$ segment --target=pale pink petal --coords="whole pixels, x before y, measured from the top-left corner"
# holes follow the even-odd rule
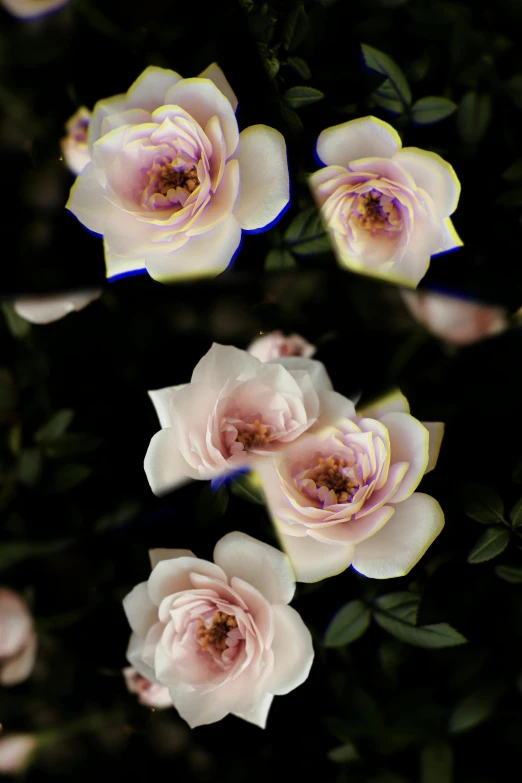
[[[145,638],[135,633],[132,633],[129,642],[126,655],[129,662],[139,674],[154,683],[157,683],[154,669],[147,665],[144,661],[142,656],[144,648]]]
[[[385,414],[391,412],[396,412],[409,413],[410,409],[409,404],[406,398],[399,389],[392,392],[370,403],[357,411],[358,416],[379,419]]]
[[[144,461],[144,469],[153,493],[158,496],[170,492],[186,483],[192,478],[199,478],[199,474],[186,462],[179,449],[178,436],[172,428],[165,428],[156,433],[151,440]]]
[[[437,252],[441,253],[455,249],[463,246],[463,242],[457,233],[451,219],[447,218],[443,221],[442,230],[442,234],[440,246]]]
[[[333,386],[323,363],[319,361],[301,356],[293,356],[289,357],[280,357],[265,363],[270,364],[280,364],[290,372],[303,371],[307,373],[310,377],[314,388],[318,391],[333,391]]]
[[[275,605],[273,611],[275,628],[274,637],[271,648],[274,654],[274,669],[267,681],[266,686],[269,691],[275,695],[283,695],[287,694],[303,683],[308,677],[314,657],[314,653],[311,635],[299,614],[291,606]]]
[[[37,646],[37,639],[35,631],[31,631],[30,635],[23,647],[18,653],[6,661],[4,661],[0,667],[0,685],[5,686],[13,686],[25,681],[31,674],[33,670],[36,658]]]
[[[105,231],[107,212],[115,208],[105,199],[101,186],[98,180],[94,166],[91,162],[76,179],[71,189],[68,201],[65,206],[77,219],[91,231],[103,235]]]
[[[174,71],[154,66],[148,66],[131,86],[127,93],[127,108],[140,108],[151,112],[169,102],[165,98],[168,91],[183,78]]]
[[[0,775],[17,775],[23,772],[27,767],[31,760],[31,756],[37,747],[38,741],[37,736],[26,734],[8,734],[0,739]],[[26,14],[16,13],[17,16],[24,18]],[[33,8],[31,16],[36,13]]]
[[[160,424],[162,428],[167,428],[172,426],[172,421],[170,411],[170,402],[174,392],[177,387],[166,387],[162,389],[148,391],[148,395],[153,403]]]
[[[65,294],[37,297],[24,297],[14,301],[14,308],[18,315],[31,323],[38,324],[47,324],[57,320],[72,312],[79,311],[101,296],[102,289],[96,289],[88,291],[70,292]]]
[[[184,590],[192,589],[193,585],[190,576],[192,572],[227,583],[227,578],[223,569],[215,564],[195,557],[191,554],[187,556],[181,556],[167,560],[160,560],[154,568],[147,583],[150,600],[157,606],[155,611],[165,597]]]
[[[235,210],[235,216],[243,229],[251,231],[266,227],[276,219],[289,202],[290,196],[288,167],[285,140],[279,131],[264,125],[255,125],[249,127],[239,135],[239,148],[236,154],[241,169],[241,190]]]
[[[123,255],[119,255],[110,250],[105,239],[103,244],[104,248],[106,271],[106,275],[107,279],[111,279],[121,275],[125,275],[145,271],[145,259],[139,257],[133,258],[129,258]]]
[[[289,561],[283,553],[271,546],[240,532],[232,532],[223,537],[216,545],[214,552],[214,560],[225,572],[230,580],[233,576],[239,577],[253,586],[271,603],[280,604],[286,604],[290,602],[295,592],[295,583]]]
[[[284,535],[280,531],[280,541],[290,560],[295,573],[296,580],[300,582],[312,583],[339,574],[351,565],[354,552],[353,546],[340,546],[336,544],[327,544],[316,541],[306,535],[301,537]]]
[[[262,700],[257,708],[246,714],[234,713],[236,717],[238,717],[263,729],[266,727],[267,717],[274,697],[272,693],[267,693],[263,696]]]
[[[333,165],[348,166],[351,162],[362,158],[373,157],[392,158],[402,146],[399,135],[390,125],[375,117],[371,116],[346,122],[323,130],[319,136],[317,143],[317,155],[325,166]]]
[[[441,507],[435,499],[422,493],[415,493],[397,506],[395,513],[388,523],[375,535],[356,545],[352,566],[358,571],[368,577],[379,579],[393,578],[406,575],[421,558],[444,527],[444,517]]]
[[[230,713],[232,706],[227,698],[227,693],[220,690],[207,693],[187,692],[170,685],[169,691],[173,704],[182,718],[188,723],[191,728],[216,722],[222,719]]]
[[[401,165],[413,178],[417,186],[428,192],[435,204],[439,215],[446,218],[453,213],[457,206],[461,189],[460,183],[452,166],[435,153],[412,147],[402,148],[392,159]]]
[[[136,585],[123,599],[123,607],[132,630],[140,636],[145,637],[151,625],[157,622],[158,616],[157,606],[154,605],[149,596],[147,581]]]
[[[95,104],[88,130],[88,142],[89,152],[92,156],[93,147],[94,143],[102,136],[102,124],[105,117],[119,114],[125,111],[127,98],[126,94],[121,94],[112,97],[100,100]]]
[[[231,104],[234,111],[236,111],[238,103],[237,98],[232,89],[221,68],[215,63],[211,63],[204,71],[199,74],[199,78],[210,79],[226,97]]]
[[[173,549],[157,548],[149,550],[149,557],[152,570],[160,562],[164,560],[169,560],[181,557],[197,557],[194,553],[186,549]]]
[[[420,482],[428,464],[429,444],[429,434],[425,427],[416,419],[409,414],[392,412],[381,417],[381,421],[389,431],[391,454],[391,462],[409,462],[409,468],[396,491],[389,500],[394,504],[404,500],[412,494]]]
[[[388,521],[393,515],[396,507],[388,506],[384,505],[374,511],[363,516],[339,523],[331,526],[325,527],[318,526],[308,530],[307,535],[315,540],[327,544],[332,544],[340,546],[350,546],[355,545],[373,535],[377,533]]]
[[[195,367],[192,376],[191,382],[210,386],[220,390],[230,378],[236,378],[244,374],[255,372],[261,367],[261,363],[258,359],[235,347],[213,343],[210,349],[200,360]]]
[[[444,423],[438,422],[422,422],[423,426],[429,431],[429,455],[428,462],[425,472],[426,474],[435,467],[438,459],[444,433],[445,426]]]

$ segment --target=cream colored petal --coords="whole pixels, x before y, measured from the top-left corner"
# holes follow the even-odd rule
[[[430,472],[435,467],[438,460],[440,450],[444,434],[445,424],[441,422],[422,422],[423,426],[429,431],[429,454],[428,463],[425,472],[426,473]]]
[[[457,206],[461,190],[460,182],[452,166],[436,153],[413,147],[402,148],[393,158],[393,161],[400,164],[414,179],[417,186],[429,193],[437,208],[439,215],[445,218],[452,214]]]
[[[183,78],[174,71],[153,66],[148,66],[130,87],[127,93],[127,104],[128,108],[137,108],[152,112],[159,107],[166,104],[165,96],[170,89]]]
[[[410,409],[408,401],[399,389],[397,389],[377,399],[361,409],[357,408],[357,413],[359,417],[365,417],[379,420],[385,413],[394,412],[409,413]]]
[[[351,565],[355,547],[349,545],[345,546],[321,543],[307,536],[299,537],[280,534],[280,540],[283,547],[290,560],[295,573],[296,580],[300,582],[312,583],[339,574]]]
[[[222,70],[216,63],[211,63],[204,71],[199,74],[199,78],[210,79],[226,97],[230,102],[234,111],[236,111],[238,103],[237,98],[232,89]]]
[[[399,135],[391,125],[373,116],[369,116],[340,124],[323,130],[319,136],[317,143],[317,154],[320,160],[327,166],[333,165],[348,166],[351,162],[362,158],[373,157],[390,158],[398,152],[402,145]]]
[[[108,246],[106,241],[104,241],[104,248],[106,271],[106,275],[107,279],[111,280],[121,276],[128,276],[146,271],[144,258],[128,258],[127,256],[119,255],[111,251]]]

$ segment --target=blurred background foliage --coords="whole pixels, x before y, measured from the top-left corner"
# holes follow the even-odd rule
[[[208,8],[164,0],[149,6],[72,0],[63,10],[43,19],[23,23],[2,12],[0,19],[0,144],[7,203],[2,210],[2,293],[40,292],[104,283],[102,244],[62,209],[73,180],[59,159],[63,124],[78,106],[124,91],[149,63],[192,76],[217,59],[239,97],[241,128],[259,121],[279,128],[288,140],[293,202],[281,223],[264,235],[246,237],[234,266],[214,281],[163,287],[143,275],[107,285],[101,299],[79,313],[47,326],[31,326],[17,316],[6,297],[0,316],[0,582],[24,594],[36,618],[40,647],[34,674],[26,683],[0,692],[0,721],[7,732],[41,732],[45,742],[25,778],[39,782],[62,776],[85,782],[100,770],[114,775],[167,773],[191,780],[263,781],[277,772],[338,783],[497,783],[501,765],[517,765],[522,727],[522,513],[520,330],[516,328],[466,348],[449,347],[411,320],[396,288],[339,270],[327,245],[306,184],[306,174],[314,170],[313,143],[323,128],[370,112],[394,124],[407,144],[437,151],[454,165],[464,187],[455,223],[466,247],[433,261],[426,283],[503,304],[512,312],[522,305],[520,251],[522,100],[522,2],[498,0],[493,7],[423,0],[373,0],[366,3],[233,0]],[[439,465],[420,486],[439,500],[447,517],[444,531],[409,576],[386,582],[365,579],[351,570],[316,585],[299,585],[295,604],[316,640],[316,660],[307,684],[274,703],[265,732],[234,718],[190,732],[173,710],[150,711],[128,694],[121,675],[129,633],[120,599],[149,573],[147,549],[158,546],[187,547],[208,558],[218,537],[235,528],[276,544],[267,514],[243,479],[213,492],[207,483],[193,483],[159,500],[152,495],[143,471],[143,456],[158,424],[146,390],[185,382],[213,340],[245,348],[256,335],[275,329],[300,333],[314,344],[338,391],[366,402],[397,385],[409,399],[413,416],[447,424]]]

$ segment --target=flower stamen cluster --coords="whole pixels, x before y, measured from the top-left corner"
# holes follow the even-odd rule
[[[200,616],[200,627],[198,633],[198,640],[203,652],[214,651],[222,652],[229,646],[227,642],[230,631],[237,628],[238,624],[236,618],[232,615],[219,611],[218,610],[210,621],[206,621]]]

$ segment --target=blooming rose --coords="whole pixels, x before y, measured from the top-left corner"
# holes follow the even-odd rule
[[[19,684],[29,677],[33,669],[36,655],[37,641],[33,620],[26,602],[19,595],[7,588],[0,588],[0,685],[9,686]]]
[[[28,321],[35,324],[46,324],[57,320],[72,312],[81,310],[93,301],[101,296],[102,289],[93,289],[93,290],[73,292],[48,296],[30,297],[24,297],[14,301],[14,308],[18,315]]]
[[[309,359],[315,352],[315,347],[298,334],[293,334],[286,337],[281,331],[274,331],[263,335],[252,342],[247,349],[248,353],[265,362],[283,357],[292,356],[302,356]]]
[[[504,331],[508,325],[505,309],[426,290],[400,292],[413,317],[435,335],[449,343],[464,345],[473,343],[484,338]]]
[[[164,283],[177,278],[219,274],[228,266],[240,243],[242,230],[259,231],[275,220],[289,202],[289,182],[285,141],[278,131],[263,125],[252,126],[239,133],[235,112],[237,100],[220,68],[214,63],[197,78],[184,79],[172,71],[154,67],[147,68],[126,94],[97,102],[89,129],[89,146],[93,160],[76,180],[67,207],[91,230],[104,236],[107,271],[109,277],[146,268],[152,277]]]
[[[272,455],[282,449],[312,427],[316,429],[333,421],[352,407],[350,402],[334,391],[323,365],[314,360],[297,357],[289,357],[266,363],[237,348],[215,344],[194,368],[190,384],[149,391],[162,428],[151,440],[145,459],[145,471],[153,492],[158,495],[170,490],[190,479],[210,479],[245,466],[253,460]]]
[[[421,423],[410,415],[407,400],[400,394],[395,394],[359,414],[355,412],[318,434],[304,439],[273,460],[256,465],[271,513],[284,548],[292,561],[298,581],[313,582],[341,572],[351,565],[365,576],[381,579],[405,575],[418,561],[442,529],[445,520],[438,502],[428,495],[415,491],[423,475],[435,466],[443,433],[443,423]]]
[[[374,117],[365,117],[325,129],[320,134],[317,143],[317,155],[326,167],[311,175],[309,183],[341,263],[352,270],[388,278],[414,288],[428,270],[430,256],[462,246],[449,217],[456,208],[460,193],[460,184],[452,167],[437,154],[412,147],[403,148],[397,132],[388,124]]]
[[[151,550],[152,572],[147,582],[140,583],[124,599],[124,608],[133,631],[127,654],[130,663],[146,678],[168,687],[174,706],[191,727],[215,722],[232,713],[264,728],[273,696],[287,694],[307,679],[314,655],[310,634],[297,612],[287,605],[293,597],[295,584],[290,565],[282,552],[243,533],[233,531],[218,541],[214,551],[214,563],[199,559],[189,550]]]
[[[123,671],[126,685],[130,693],[134,693],[138,695],[138,701],[142,705],[157,709],[172,707],[172,701],[167,687],[156,684],[144,677],[132,667],[126,667]]]
[[[15,775],[21,772],[26,768],[37,745],[36,737],[28,734],[13,734],[0,738],[0,774],[5,775]]]
[[[88,131],[91,115],[88,109],[84,107],[80,107],[71,117],[67,122],[65,126],[67,133],[65,137],[61,139],[61,148],[63,157],[69,169],[76,175],[80,173],[91,160],[88,144]]]
[[[0,4],[4,6],[13,16],[24,19],[36,18],[56,10],[67,4],[68,0],[0,0]]]

